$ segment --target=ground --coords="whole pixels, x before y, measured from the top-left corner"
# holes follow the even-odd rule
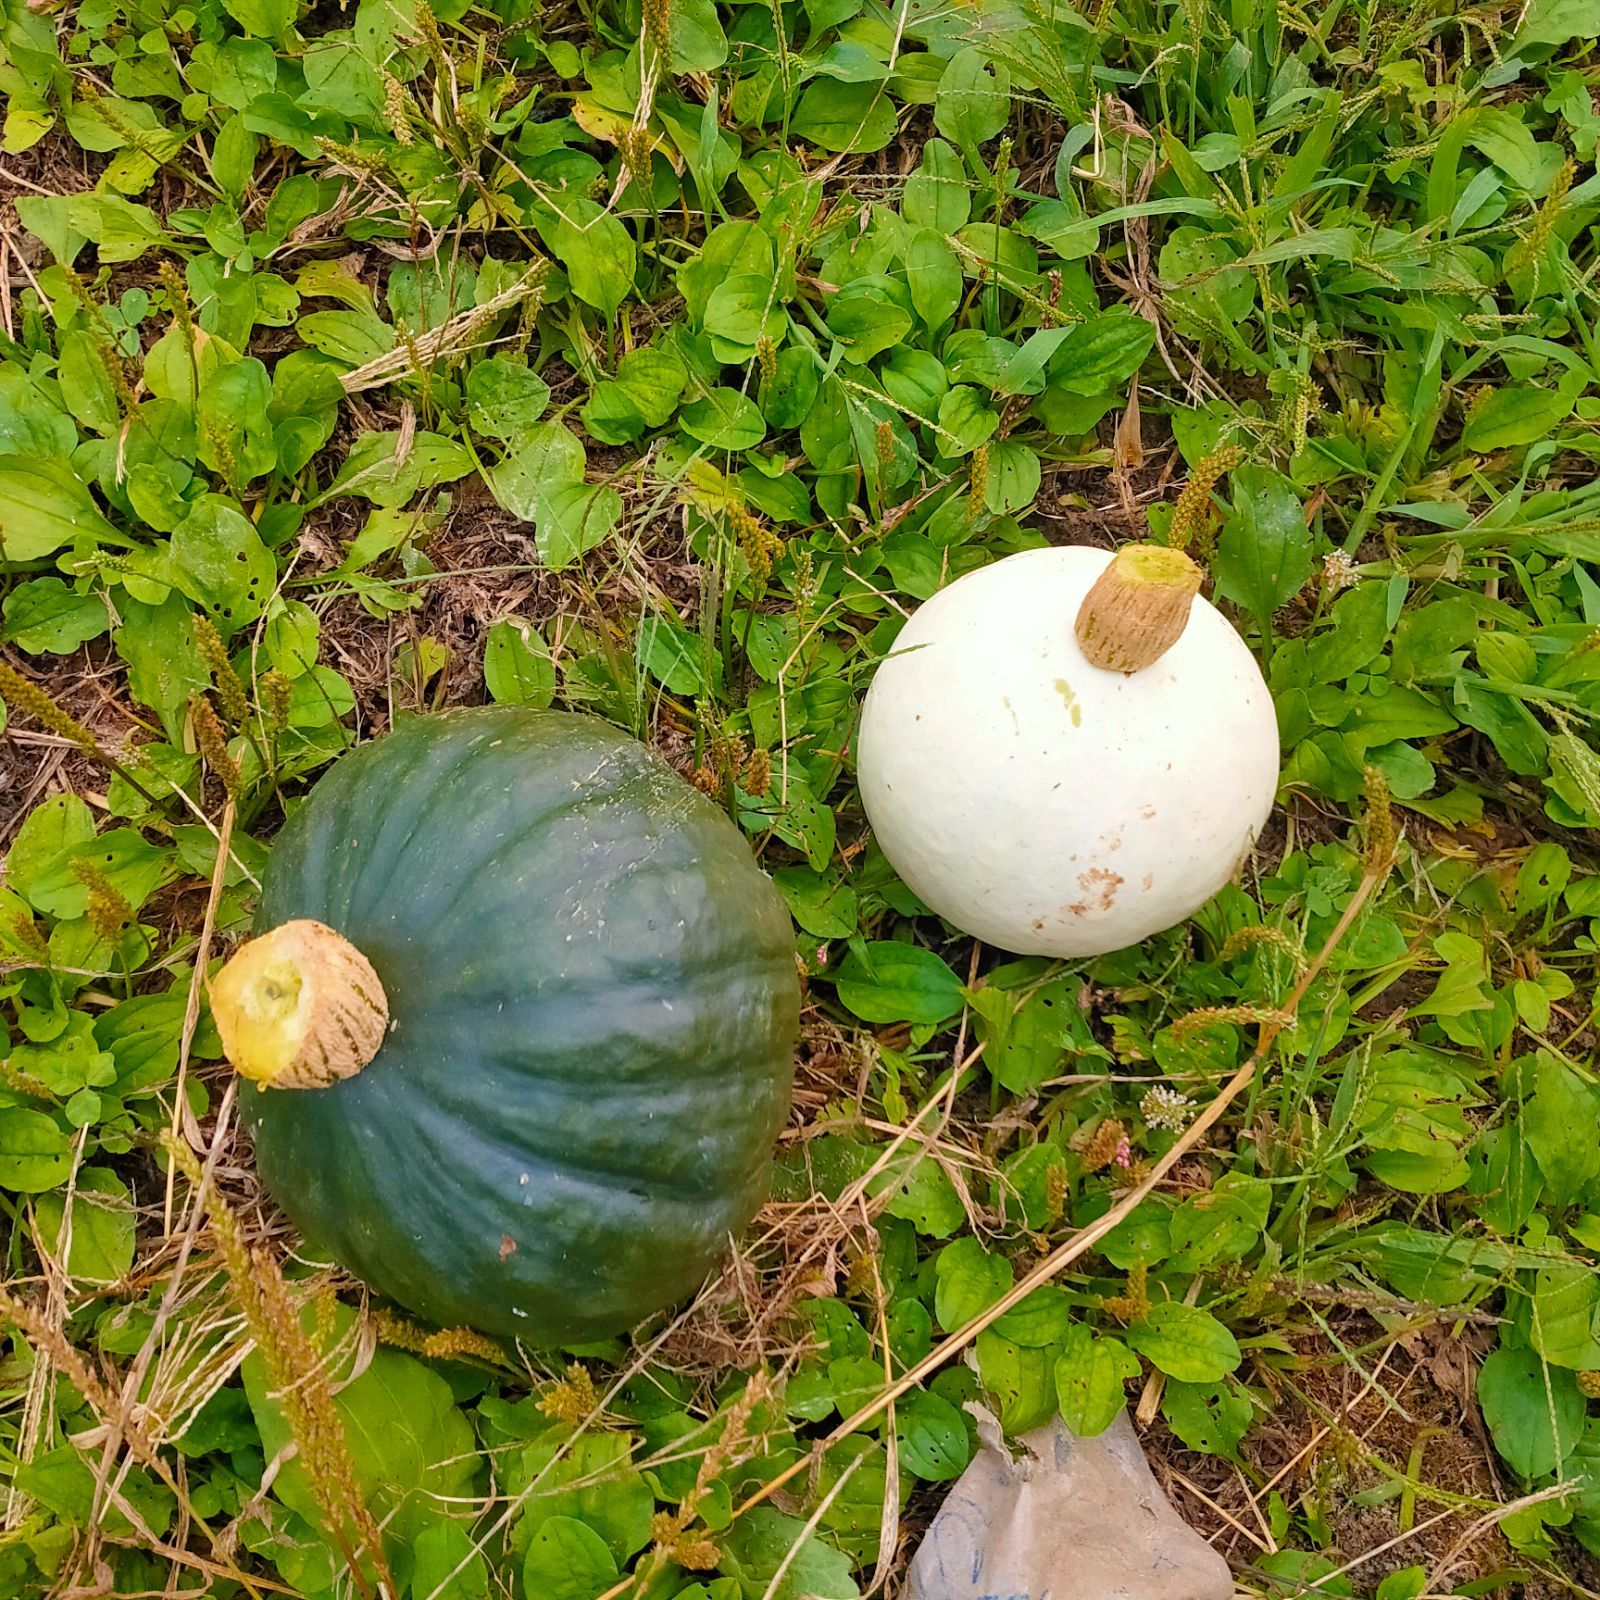
[[[1600,549],[1593,483],[1600,390],[1594,295],[1599,4],[1286,6],[1114,0],[1094,7],[608,0],[590,5],[9,0],[0,39],[0,849],[0,1202],[9,1254],[0,1303],[0,1595],[387,1595],[393,1600],[777,1600],[893,1593],[988,1409],[1015,1435],[1057,1414],[1088,1434],[1128,1404],[1162,1485],[1254,1596],[1586,1595],[1600,1591],[1600,1105],[1595,1003],[1600,927]],[[735,818],[792,914],[803,995],[795,1090],[768,1204],[698,1296],[596,1346],[536,1350],[411,1320],[297,1235],[261,1183],[204,982],[248,930],[279,826],[323,770],[404,717],[485,702],[589,711],[629,731]],[[1232,885],[1180,927],[1090,960],[1014,959],[931,914],[876,845],[854,782],[860,700],[907,614],[961,574],[1041,543],[1115,548],[1147,538],[1188,551],[1272,689],[1285,765],[1272,816]]]

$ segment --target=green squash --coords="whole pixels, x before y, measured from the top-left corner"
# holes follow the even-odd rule
[[[288,820],[272,854],[255,927],[262,933],[298,918],[327,924],[366,957],[388,996],[389,1029],[370,1064],[323,1088],[240,1087],[263,1181],[292,1221],[352,1271],[417,1316],[544,1344],[585,1342],[621,1331],[692,1293],[761,1204],[790,1095],[799,1001],[792,930],[782,901],[726,815],[633,740],[591,717],[501,706],[411,719],[338,762]]]

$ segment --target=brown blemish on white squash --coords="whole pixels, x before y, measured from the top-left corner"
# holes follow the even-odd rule
[[[1057,677],[1054,681],[1054,688],[1062,700],[1073,726],[1082,726],[1082,708],[1074,691],[1066,679]]]
[[[1098,910],[1109,911],[1114,907],[1117,892],[1125,881],[1122,875],[1103,867],[1094,867],[1078,874],[1078,886],[1091,896],[1098,895]]]

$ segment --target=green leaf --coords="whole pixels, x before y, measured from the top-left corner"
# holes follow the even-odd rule
[[[645,670],[673,694],[691,696],[709,693],[705,647],[702,639],[673,618],[653,612],[641,627],[638,644],[638,657]]]
[[[626,388],[616,380],[602,380],[595,387],[581,409],[580,419],[589,438],[604,444],[626,444],[636,439],[645,431],[646,423],[641,410]]]
[[[929,1482],[947,1482],[959,1477],[970,1459],[970,1442],[965,1419],[955,1406],[938,1394],[919,1390],[901,1399],[897,1409],[899,1436],[898,1447],[900,1459],[905,1468],[916,1477]]]
[[[938,411],[939,448],[945,456],[965,456],[993,435],[999,424],[999,416],[985,401],[978,389],[968,385],[958,385],[950,389],[940,401]]]
[[[713,389],[682,410],[679,418],[680,426],[689,437],[714,449],[741,450],[753,448],[765,437],[766,425],[755,402],[735,389],[723,387]]]
[[[244,358],[224,365],[202,384],[196,407],[196,431],[200,458],[236,488],[272,470],[277,464],[277,451],[268,412],[273,390],[265,365],[253,358]]]
[[[994,63],[978,48],[965,48],[953,56],[946,65],[936,93],[934,119],[938,132],[969,152],[1004,131],[1011,114],[1009,73],[1006,68]]]
[[[1390,631],[1386,586],[1373,582],[1360,584],[1336,600],[1328,617],[1328,625],[1311,643],[1306,652],[1312,680],[1318,684],[1342,681],[1367,665],[1380,654]]]
[[[1072,977],[1061,977],[1022,992],[985,984],[972,993],[971,1002],[977,1017],[976,1036],[986,1044],[985,1063],[990,1074],[1003,1087],[1017,1094],[1031,1094],[1056,1072],[1064,1052],[1071,1046],[1086,1052],[1094,1048],[1094,1040],[1084,1024],[1077,1000],[1077,983]]]
[[[499,703],[548,707],[555,698],[556,672],[548,646],[539,630],[532,624],[516,618],[504,618],[492,625],[487,636],[484,660],[485,682],[492,699]]]
[[[1139,1363],[1122,1341],[1114,1337],[1098,1334],[1083,1324],[1075,1324],[1065,1334],[1053,1369],[1058,1407],[1067,1426],[1080,1437],[1095,1437],[1109,1427],[1125,1404],[1124,1384],[1139,1374]]]
[[[970,215],[970,187],[964,167],[958,152],[942,140],[932,139],[923,144],[919,165],[905,181],[900,211],[907,226],[931,229],[941,235],[953,234],[968,222]]]
[[[206,609],[225,635],[259,617],[274,593],[277,577],[276,562],[263,544],[255,527],[234,503],[218,495],[207,495],[178,526],[171,538],[170,567],[173,581],[182,593]]]
[[[1031,1348],[1041,1348],[1057,1345],[1071,1323],[1071,1305],[1066,1293],[1054,1285],[1044,1285],[1033,1290],[994,1323],[996,1330],[1020,1346]]]
[[[857,1017],[872,1024],[899,1021],[933,1025],[950,1020],[962,1007],[962,982],[941,958],[924,948],[899,941],[870,941],[850,949],[833,976],[840,1001]]]
[[[91,191],[65,197],[70,230],[96,246],[101,264],[116,264],[136,260],[151,248],[166,243],[167,237],[155,213],[147,206],[129,201],[114,193]],[[20,199],[16,205],[20,216],[28,202]]]
[[[592,1600],[613,1586],[618,1576],[618,1565],[600,1536],[583,1522],[573,1517],[559,1516],[543,1521],[528,1548],[523,1571],[524,1592],[541,1600]]]
[[[1021,511],[1034,501],[1042,481],[1042,470],[1039,456],[1019,439],[1005,439],[991,447],[988,479],[985,486],[984,505],[994,515],[1010,515]]]
[[[1536,1479],[1555,1471],[1572,1451],[1582,1431],[1585,1403],[1573,1373],[1547,1364],[1531,1349],[1499,1347],[1486,1358],[1478,1373],[1477,1395],[1496,1450],[1523,1479]]]
[[[1478,106],[1466,119],[1466,143],[1480,150],[1518,187],[1532,194],[1542,193],[1548,184],[1549,169],[1544,164],[1539,143],[1521,118],[1520,111],[1507,106]]]
[[[26,652],[68,654],[82,644],[109,631],[110,613],[106,598],[101,594],[76,592],[57,577],[42,577],[23,582],[5,597],[3,638]]]
[[[5,861],[5,876],[10,889],[30,899],[60,858],[76,849],[93,843],[96,833],[93,815],[84,801],[74,793],[53,795],[37,804],[27,815],[17,832]]]
[[[0,1188],[22,1193],[41,1194],[63,1183],[71,1172],[74,1161],[73,1141],[49,1115],[22,1107],[0,1107]]]
[[[361,366],[391,351],[397,342],[395,330],[369,310],[339,310],[309,313],[298,320],[297,329],[302,339],[313,348],[352,367]]]
[[[579,1436],[561,1458],[555,1461],[556,1442],[548,1437],[535,1442],[524,1454],[521,1469],[538,1482],[531,1492],[515,1535],[519,1544],[533,1538],[552,1519],[578,1519],[597,1535],[615,1564],[622,1562],[650,1542],[654,1496],[642,1474],[631,1465],[629,1441],[625,1434],[610,1433]]]
[[[17,1071],[37,1080],[59,1097],[65,1099],[81,1088],[109,1086],[117,1080],[114,1056],[98,1047],[93,1034],[91,1018],[82,1012],[68,1013],[66,1030],[43,1042],[18,1044],[12,1053],[11,1060]]]
[[[0,454],[0,552],[7,560],[22,562],[37,560],[81,538],[122,546],[130,544],[100,513],[87,488],[64,462],[21,454]]]
[[[1251,463],[1237,468],[1232,475],[1234,507],[1220,537],[1215,571],[1220,592],[1248,608],[1264,633],[1269,630],[1272,612],[1295,595],[1310,577],[1312,540],[1294,486],[1277,471]]]
[[[1010,396],[1037,395],[1044,389],[1046,367],[1056,353],[1071,337],[1075,329],[1059,327],[1039,330],[1029,336],[1022,346],[1004,360],[992,377],[992,386],[997,393]]]
[[[743,1600],[858,1600],[859,1592],[851,1577],[852,1560],[806,1532],[805,1521],[762,1506],[734,1521],[723,1540],[723,1570],[738,1580]]]
[[[1128,312],[1106,312],[1072,327],[1048,363],[1051,383],[1068,393],[1089,396],[1121,387],[1139,368],[1155,342],[1155,328],[1144,317]]]
[[[1374,1600],[1417,1600],[1428,1588],[1428,1569],[1421,1565],[1415,1565],[1390,1573],[1380,1581],[1374,1593]]]
[[[1002,1297],[1012,1286],[1013,1274],[1010,1262],[1005,1257],[988,1253],[976,1238],[968,1236],[955,1240],[941,1251],[936,1259],[935,1317],[945,1332],[953,1332],[969,1323]]]
[[[590,436],[604,443],[626,443],[635,439],[648,428],[658,427],[669,421],[677,407],[688,373],[681,359],[669,348],[646,347],[629,352],[618,364],[616,378],[598,383],[580,414]],[[793,353],[787,350],[780,353],[780,361]],[[731,348],[719,344],[719,351]]]
[[[758,342],[764,338],[776,343],[782,340],[788,318],[779,299],[776,284],[770,276],[741,274],[726,279],[712,290],[705,307],[704,324],[706,332],[712,335],[717,357],[726,364],[737,364],[755,354]]]
[[[937,417],[939,403],[950,388],[948,375],[943,365],[930,354],[902,345],[893,351],[880,369],[880,377],[887,395],[923,420],[931,421]]]
[[[728,42],[712,0],[673,0],[670,16],[669,52],[671,72],[676,73],[708,73],[723,65],[728,56]]]
[[[1156,1303],[1144,1319],[1129,1326],[1125,1334],[1126,1342],[1168,1376],[1188,1382],[1215,1382],[1235,1370],[1242,1356],[1232,1333],[1212,1315],[1200,1308],[1169,1300]]]
[[[185,993],[148,995],[126,1001],[95,1019],[95,1041],[114,1056],[120,1093],[126,1094],[158,1085],[176,1070],[187,997]]]
[[[1493,390],[1483,402],[1474,407],[1462,433],[1462,444],[1468,450],[1483,452],[1531,444],[1543,438],[1571,412],[1577,395],[1561,390],[1545,390],[1529,383]]]
[[[829,77],[815,80],[805,89],[791,122],[790,133],[833,153],[871,153],[888,146],[896,131],[895,105],[880,85],[842,82]]]
[[[1027,1227],[1037,1232],[1045,1231],[1059,1214],[1067,1164],[1064,1152],[1052,1143],[1042,1141],[1017,1151],[1002,1162],[1000,1174],[992,1188],[992,1204],[1010,1220],[1019,1220]]]
[[[856,932],[858,913],[857,893],[847,883],[800,866],[786,866],[776,869],[772,876],[797,924],[805,931],[823,939],[845,938]]]
[[[11,383],[0,381],[0,454],[13,453],[48,458],[69,455],[78,443],[78,432],[71,419],[50,401],[37,383],[23,383],[14,369],[0,368],[0,373],[19,380]]]
[[[1269,1183],[1244,1172],[1230,1172],[1218,1179],[1212,1188],[1190,1198],[1171,1213],[1169,1236],[1174,1264],[1182,1270],[1197,1271],[1223,1260],[1242,1260],[1256,1244],[1269,1218],[1272,1191]]]
[[[88,331],[79,329],[64,335],[60,341],[57,374],[63,399],[72,415],[83,425],[101,434],[112,434],[122,422],[121,411],[107,369],[107,353],[104,341]]]
[[[691,324],[702,326],[709,298],[719,284],[734,276],[748,274],[772,279],[775,263],[771,238],[750,222],[740,220],[720,223],[710,231],[699,253],[678,269],[676,278]]]
[[[117,650],[128,666],[128,685],[136,700],[159,713],[169,738],[178,741],[190,697],[210,686],[210,675],[194,640],[190,609],[181,596],[172,592],[160,605],[149,605],[129,599],[120,604],[124,624],[114,635]]]
[[[36,1225],[44,1245],[59,1259],[63,1241],[67,1244],[65,1267],[69,1278],[80,1283],[111,1283],[123,1277],[132,1267],[135,1248],[135,1213],[129,1189],[115,1173],[103,1167],[82,1167],[73,1181],[69,1229],[66,1192],[60,1190],[41,1194],[34,1204]]]
[[[980,1383],[997,1408],[1004,1431],[1012,1437],[1046,1423],[1058,1407],[1054,1379],[1054,1351],[1021,1347],[991,1328],[978,1335],[974,1348]]]
[[[890,68],[881,56],[861,44],[840,39],[814,60],[813,69],[816,73],[851,82],[880,82],[890,76]]]
[[[418,432],[409,440],[398,432],[364,433],[357,440],[322,500],[358,494],[382,507],[402,506],[420,491],[460,479],[477,469],[472,453],[457,442],[429,432]]]
[[[907,293],[886,276],[868,274],[853,279],[829,300],[827,310],[828,329],[839,343],[844,359],[860,366],[898,343],[908,334],[913,324],[913,311],[902,302],[907,298]]]
[[[1172,1379],[1165,1386],[1162,1397],[1162,1413],[1175,1434],[1189,1449],[1236,1459],[1239,1445],[1252,1419],[1253,1407],[1249,1396],[1238,1382],[1230,1379],[1216,1384],[1191,1384]]]
[[[822,1457],[817,1478],[817,1494],[825,1499],[836,1486],[839,1490],[826,1505],[818,1526],[818,1534],[863,1566],[872,1563],[877,1556],[886,1500],[889,1461],[883,1445],[861,1433],[840,1442]],[[884,1379],[881,1361],[866,1361],[862,1378],[876,1378],[870,1389],[858,1388],[841,1391],[839,1409],[847,1415],[852,1414],[883,1388]]]
[[[550,388],[544,379],[525,365],[508,357],[492,356],[475,364],[467,374],[466,393],[470,426],[478,435],[504,440],[516,439],[536,425],[550,402]]]
[[[549,230],[540,228],[551,250],[566,271],[575,297],[612,319],[632,287],[636,263],[634,239],[620,220],[595,202],[580,196],[563,196],[564,213]]]
[[[1544,1177],[1552,1209],[1564,1210],[1600,1171],[1600,1141],[1573,1137],[1574,1128],[1593,1128],[1600,1119],[1600,1094],[1552,1055],[1540,1051],[1535,1066],[1536,1091],[1525,1105],[1521,1120],[1522,1130]]]
[[[489,1572],[483,1554],[476,1547],[466,1525],[447,1516],[436,1516],[412,1541],[414,1564],[411,1583],[412,1600],[489,1600]]]
[[[236,207],[240,205],[253,177],[259,145],[257,137],[246,125],[242,116],[234,115],[223,122],[213,142],[211,164],[214,177]]]
[[[1394,1050],[1368,1064],[1368,1086],[1359,1123],[1368,1148],[1364,1164],[1381,1181],[1407,1194],[1439,1194],[1461,1186],[1468,1174],[1461,1150],[1473,1127],[1455,1101],[1461,1087],[1442,1071],[1437,1060],[1418,1052]],[[1461,965],[1451,965],[1439,985],[1441,991],[1452,974],[1461,974],[1463,991],[1459,1000],[1441,1001],[1439,990],[1417,1010],[1439,1015],[1459,1014],[1489,1005],[1476,987],[1482,980],[1481,954],[1473,950]]]
[[[131,1518],[117,1506],[118,1498],[136,1514],[142,1528],[160,1538],[169,1527],[176,1509],[175,1496],[140,1467],[131,1467],[121,1478],[118,1497],[107,1501],[97,1495],[96,1486],[101,1480],[89,1458],[66,1443],[16,1467],[14,1481],[18,1491],[82,1530],[94,1527],[113,1538],[126,1541],[140,1537]]]
[[[389,1537],[404,1542],[435,1520],[438,1506],[466,1497],[479,1470],[472,1426],[454,1403],[450,1386],[439,1373],[412,1356],[390,1348],[378,1347],[359,1376],[348,1378],[354,1349],[337,1343],[355,1317],[348,1307],[338,1307],[326,1349],[349,1349],[345,1373],[335,1373],[335,1404],[345,1432],[359,1490],[379,1516]],[[314,1526],[321,1527],[318,1498],[311,1488],[304,1460],[287,1450],[293,1439],[259,1353],[251,1353],[242,1366],[242,1379],[268,1460],[282,1453],[286,1457],[274,1484],[274,1494]],[[308,1305],[300,1315],[307,1330],[316,1326],[316,1310]]]
[[[656,428],[668,422],[677,408],[688,374],[683,362],[673,350],[665,347],[646,346],[629,352],[618,362],[616,382],[627,394],[637,409],[647,427]]]
[[[1590,38],[1600,35],[1600,0],[1533,0],[1522,16],[1512,46],[1513,51],[1529,44],[1563,45],[1573,38]]]
[[[297,0],[224,0],[224,8],[247,33],[257,38],[272,40],[281,38],[293,24],[298,13]]]
[[[1256,282],[1247,270],[1228,270],[1237,261],[1239,252],[1230,239],[1194,226],[1179,226],[1168,235],[1158,258],[1158,275],[1166,286],[1163,298],[1164,307],[1178,329],[1191,336],[1215,336],[1218,331],[1235,327],[1249,316],[1255,304]]]
[[[1535,846],[1518,869],[1515,886],[1515,907],[1519,915],[1542,909],[1560,898],[1572,880],[1572,862],[1566,850],[1556,843],[1546,842]]]
[[[890,1215],[910,1222],[918,1232],[930,1238],[947,1239],[965,1224],[968,1215],[951,1178],[937,1158],[930,1153],[916,1154],[905,1171],[903,1186],[887,1206]],[[890,1172],[883,1181],[872,1184],[871,1190],[875,1194],[895,1185],[895,1173]]]
[[[1600,1312],[1600,1281],[1592,1267],[1575,1262],[1541,1267],[1536,1274],[1529,1310],[1529,1330],[1531,1347],[1552,1365],[1579,1370],[1600,1369],[1600,1345],[1592,1335],[1596,1317]]]
[[[300,98],[300,105],[310,112],[328,112],[357,121],[374,122],[382,117],[384,98],[383,82],[375,66],[353,45],[330,35],[308,47],[300,57],[300,65],[306,80],[306,91]],[[398,276],[391,275],[391,293]]]
[[[954,315],[961,302],[964,280],[959,263],[945,236],[933,229],[923,229],[912,239],[905,252],[905,268],[913,306],[924,324],[932,331]]]
[[[583,445],[573,433],[557,422],[538,423],[519,438],[515,447],[500,464],[485,474],[488,484],[502,506],[524,520],[536,521],[541,510],[548,511],[554,490],[582,485],[586,462]]]
[[[814,870],[821,871],[831,858],[836,836],[836,820],[832,809],[813,794],[801,774],[792,770],[784,793],[775,787],[766,797],[752,797],[739,792],[737,798],[740,824],[752,832],[763,832],[770,828],[779,838],[804,854]]]

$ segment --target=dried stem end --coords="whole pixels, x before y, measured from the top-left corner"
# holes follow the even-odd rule
[[[1092,587],[1079,608],[1075,628],[1080,649],[1091,665],[1130,675],[1151,665],[1169,649],[1183,633],[1202,580],[1201,570],[1183,551],[1141,542],[1121,547]]]
[[[380,980],[363,954],[331,928],[312,920],[294,920],[242,946],[210,984],[211,1007],[227,1057],[239,1073],[264,1088],[296,1089],[321,1088],[360,1072],[377,1054],[388,1028],[388,1003]]]

